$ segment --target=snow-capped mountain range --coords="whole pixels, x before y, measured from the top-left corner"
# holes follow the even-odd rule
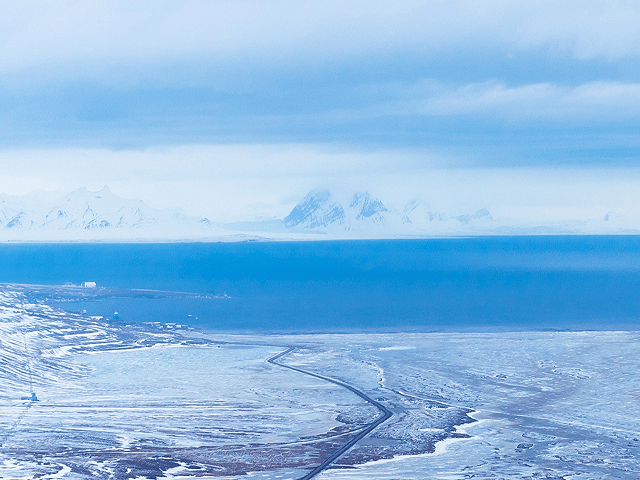
[[[187,216],[179,210],[163,210],[151,208],[140,200],[124,199],[113,194],[107,187],[97,192],[92,192],[82,188],[65,195],[59,196],[44,192],[37,192],[21,196],[0,195],[0,239],[57,239],[144,238],[185,236],[205,236],[213,230],[210,220],[204,218]]]
[[[512,234],[613,233],[638,233],[637,223],[623,215],[612,211],[603,212],[601,218],[597,218],[543,222],[498,218],[487,208],[471,208],[465,211],[447,212],[415,199],[403,205],[393,206],[365,192],[357,192],[347,197],[335,197],[329,190],[316,190],[309,193],[282,219],[275,217],[258,221],[247,221],[231,223],[215,223],[206,218],[186,215],[179,209],[153,209],[140,200],[119,198],[106,187],[95,193],[82,188],[65,195],[37,192],[21,196],[0,195],[0,241],[163,240],[212,240],[254,238],[285,239],[316,238],[380,238]]]
[[[325,228],[333,225],[342,226],[348,231],[359,223],[364,225],[383,224],[387,222],[385,215],[389,211],[379,199],[371,197],[368,193],[356,193],[346,209],[333,199],[329,191],[310,192],[291,212],[283,221],[288,228]]]
[[[382,201],[366,192],[356,192],[349,201],[342,204],[333,197],[328,190],[309,192],[283,221],[288,228],[298,231],[319,231],[336,234],[340,232],[349,232],[356,235],[377,236],[385,236],[456,233],[478,231],[487,231],[494,226],[490,212],[486,208],[459,215],[450,215],[431,208],[426,204],[414,199],[399,209],[387,207]]]
[[[324,233],[332,236],[361,238],[426,237],[438,236],[556,234],[639,234],[639,221],[609,209],[591,210],[575,218],[523,218],[494,214],[489,208],[479,207],[447,211],[431,206],[428,202],[414,199],[407,203],[393,206],[365,192],[358,192],[349,198],[338,201],[328,190],[317,190],[306,195],[282,221],[290,231]]]

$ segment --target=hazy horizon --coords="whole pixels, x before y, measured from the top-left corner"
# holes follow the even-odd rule
[[[634,27],[640,17],[640,8],[635,2],[535,2],[527,5],[503,1],[477,2],[462,0],[451,2],[279,2],[270,6],[254,1],[169,3],[96,2],[82,6],[72,2],[3,4],[0,9],[0,88],[3,94],[0,116],[0,192],[19,195],[36,190],[71,191],[82,186],[94,191],[107,184],[117,196],[142,199],[154,208],[182,207],[187,214],[233,221],[284,215],[311,189],[328,189],[337,194],[364,191],[399,206],[416,197],[442,210],[463,211],[486,208],[501,215],[544,221],[593,218],[611,211],[634,218],[640,210],[637,123],[640,118],[640,74],[635,66],[640,55],[640,40]]]

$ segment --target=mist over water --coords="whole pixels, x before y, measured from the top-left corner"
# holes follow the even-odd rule
[[[640,236],[566,236],[562,237],[503,237],[414,240],[152,244],[41,244],[0,246],[0,282],[58,284],[92,281],[103,287],[167,290],[222,295],[226,293],[230,298],[208,298],[116,299],[60,305],[67,309],[110,317],[117,310],[121,321],[162,321],[224,330],[301,331],[352,330],[365,329],[389,331],[399,330],[568,329],[637,329],[640,324]]]

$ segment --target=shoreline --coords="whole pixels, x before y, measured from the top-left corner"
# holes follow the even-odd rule
[[[0,245],[33,245],[94,244],[98,245],[105,244],[199,244],[268,242],[277,243],[290,243],[381,241],[400,241],[482,239],[536,238],[617,237],[640,237],[640,231],[635,230],[616,232],[537,232],[533,233],[521,232],[506,233],[502,232],[492,232],[436,234],[358,235],[347,236],[316,232],[300,232],[284,235],[266,233],[262,235],[250,232],[242,232],[213,236],[194,237],[164,236],[98,237],[94,238],[62,237],[36,238],[28,237],[0,238]]]

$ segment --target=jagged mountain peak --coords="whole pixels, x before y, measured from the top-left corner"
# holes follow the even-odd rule
[[[416,199],[412,199],[404,206],[403,211],[404,214],[409,214],[415,210],[421,205],[420,201]]]
[[[9,197],[3,195],[0,207],[0,232],[22,232],[31,237],[46,236],[83,237],[84,233],[72,233],[95,231],[108,236],[131,236],[125,232],[137,231],[136,235],[153,237],[165,233],[169,236],[184,236],[201,235],[208,230],[215,228],[207,219],[187,216],[178,209],[166,210],[153,209],[140,200],[120,198],[106,186],[98,191],[92,191],[82,188],[52,199],[39,198],[32,195]],[[63,234],[53,232],[68,232]]]
[[[66,198],[70,200],[78,200],[82,201],[97,200],[110,200],[134,202],[141,202],[140,200],[126,199],[119,197],[112,192],[106,184],[101,190],[97,191],[90,191],[83,187],[75,190],[66,195]]]
[[[380,212],[387,212],[388,210],[381,200],[371,196],[368,192],[358,192],[354,194],[351,204],[348,206],[357,210],[358,211],[357,218],[369,218]]]
[[[286,226],[291,228],[296,227],[310,228],[323,227],[336,223],[341,223],[345,217],[345,213],[343,207],[332,199],[331,193],[327,190],[320,190],[308,193],[299,204],[294,207],[288,216],[284,218],[283,222]]]
[[[352,233],[358,235],[372,235],[377,236],[411,234],[453,234],[464,231],[472,231],[477,228],[486,230],[493,224],[493,218],[488,209],[484,208],[470,211],[447,214],[440,211],[431,209],[428,203],[415,199],[408,202],[399,210],[389,207],[380,199],[365,191],[359,191],[353,194],[343,207],[328,190],[316,190],[308,193],[283,221],[284,225],[295,230],[303,229],[336,234]]]
[[[329,228],[333,231],[349,231],[354,228],[358,231],[359,225],[385,223],[384,214],[390,211],[379,199],[374,197],[367,192],[356,192],[352,197],[346,208],[341,203],[334,199],[333,195],[327,190],[314,190],[306,195],[292,210],[288,216],[284,218],[283,222],[286,227],[293,228],[316,229]]]

